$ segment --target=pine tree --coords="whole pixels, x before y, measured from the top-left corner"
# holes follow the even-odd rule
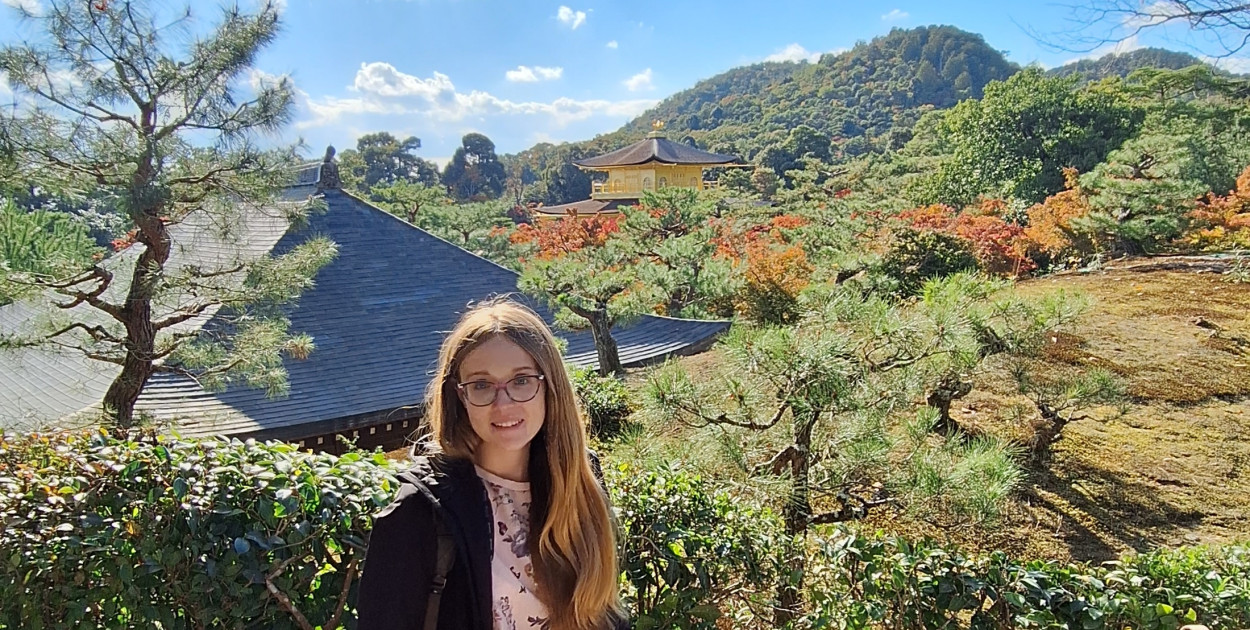
[[[295,296],[336,252],[331,242],[314,239],[277,258],[265,257],[213,267],[171,267],[169,258],[191,225],[236,225],[244,212],[267,204],[292,173],[293,151],[263,151],[252,142],[256,134],[277,131],[292,115],[293,89],[288,79],[253,79],[254,92],[243,99],[238,92],[259,51],[279,34],[279,10],[268,2],[253,15],[228,7],[213,28],[192,41],[176,41],[176,34],[190,30],[192,10],[176,11],[148,1],[89,2],[64,0],[46,3],[38,15],[25,16],[42,27],[42,39],[0,49],[0,64],[22,105],[0,115],[0,131],[18,181],[31,181],[67,193],[106,193],[134,228],[118,247],[129,253],[56,279],[28,277],[28,281],[62,298],[57,305],[72,321],[58,330],[9,343],[48,343],[71,348],[122,368],[102,400],[105,412],[121,429],[132,424],[135,404],[148,378],[158,371],[177,372],[219,384],[238,378],[278,394],[287,386],[281,356],[303,357],[313,347],[310,337],[291,335],[277,306]],[[189,333],[179,324],[214,314],[229,319],[232,333],[212,338]],[[283,214],[296,219],[308,208],[286,203]]]

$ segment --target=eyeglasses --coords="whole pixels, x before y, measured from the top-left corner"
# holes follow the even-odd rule
[[[545,379],[545,375],[520,375],[502,383],[496,383],[485,380],[480,380],[457,384],[457,388],[462,392],[466,401],[473,406],[484,407],[493,404],[500,390],[506,390],[508,397],[514,402],[521,403],[530,401],[538,394],[541,384]]]

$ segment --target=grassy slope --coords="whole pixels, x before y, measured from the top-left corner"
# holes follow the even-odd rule
[[[1092,300],[1088,312],[1064,334],[1053,335],[1039,366],[1044,374],[1101,365],[1124,378],[1131,399],[1122,405],[1089,410],[1089,418],[1069,424],[1048,463],[1034,467],[1004,527],[990,532],[964,528],[947,531],[882,512],[863,525],[893,532],[949,539],[967,548],[1002,549],[1018,555],[1056,559],[1107,559],[1132,549],[1250,539],[1250,285],[1227,283],[1213,273],[1111,269],[1094,274],[1057,276],[1020,283],[1020,292],[1038,294],[1058,289],[1079,290]],[[1027,420],[1035,414],[1002,371],[988,370],[977,379],[973,393],[953,405],[952,416],[969,429],[1025,440],[1028,436]],[[737,449],[709,433],[678,427],[644,427],[639,435],[615,445],[621,459],[699,456],[710,449],[731,454]],[[685,359],[695,374],[718,360],[716,350]],[[739,475],[730,464],[705,471],[732,485]],[[634,373],[629,381],[639,385],[642,374]]]

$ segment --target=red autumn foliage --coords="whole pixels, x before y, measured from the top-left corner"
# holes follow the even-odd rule
[[[1026,274],[1036,268],[1036,264],[1027,256],[1028,246],[1023,227],[1006,221],[998,216],[961,213],[955,222],[952,232],[960,238],[970,243],[974,255],[983,269],[989,273],[1018,276]]]
[[[557,258],[565,254],[577,251],[585,247],[595,247],[602,246],[610,235],[619,231],[619,217],[598,217],[580,218],[572,216],[567,216],[558,220],[540,222],[536,225],[520,225],[509,239],[515,244],[533,243],[538,246],[537,259]]]
[[[957,213],[955,209],[942,204],[935,204],[927,206],[904,211],[898,214],[898,219],[902,221],[909,226],[920,230],[949,231],[953,224]]]
[[[813,269],[800,245],[783,246],[758,239],[746,245],[745,289],[739,299],[737,307],[743,314],[758,321],[773,323],[789,323],[795,317],[798,294],[808,285]]]
[[[748,227],[744,229],[727,219],[709,219],[709,225],[715,228],[718,233],[710,240],[717,248],[714,255],[737,262],[746,257],[750,246],[757,243],[786,244],[788,240],[782,230],[796,229],[809,223],[808,219],[793,215],[780,215],[771,218],[768,222]]]
[[[1076,168],[1064,168],[1066,189],[1047,198],[1041,203],[1030,207],[1027,212],[1029,225],[1025,230],[1025,235],[1036,250],[1052,257],[1062,256],[1064,252],[1075,250],[1077,254],[1092,253],[1092,244],[1076,233],[1071,224],[1072,220],[1087,216],[1091,210],[1088,198],[1084,191],[1079,188]]]
[[[1250,167],[1246,167],[1236,180],[1236,188],[1223,197],[1211,193],[1205,200],[1199,202],[1197,206],[1189,215],[1194,229],[1184,238],[1188,243],[1206,249],[1250,248]]]
[[[110,243],[114,251],[117,252],[123,251],[135,243],[138,235],[138,228],[129,231],[121,237],[112,239]]]
[[[1030,249],[1024,228],[1001,218],[1008,206],[1004,201],[996,199],[986,199],[973,206],[968,206],[961,213],[946,205],[937,204],[900,212],[897,218],[910,228],[946,233],[967,242],[982,269],[990,273],[1020,276],[1034,270],[1037,266],[1027,255]]]

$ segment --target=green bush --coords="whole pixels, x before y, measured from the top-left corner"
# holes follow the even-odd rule
[[[334,627],[349,622],[356,580],[373,514],[388,503],[398,486],[381,454],[348,453],[340,457],[302,452],[289,444],[142,436],[120,439],[96,432],[0,438],[0,628],[183,628],[228,627],[298,628],[300,615],[312,626]]]
[[[803,627],[852,629],[881,627],[912,628],[960,627],[974,629],[1039,628],[1171,630],[1187,623],[1201,623],[1213,628],[1250,628],[1250,546],[1232,546],[1221,549],[1196,548],[1158,551],[1096,566],[1014,561],[999,553],[977,558],[946,550],[933,543],[844,534],[823,542],[813,562],[809,582],[813,609],[803,621]]]
[[[381,454],[311,455],[286,444],[139,436],[125,439],[82,433],[0,437],[0,628],[353,628],[355,587],[372,514],[388,504],[397,486],[391,465]],[[796,628],[954,627],[995,628],[1171,629],[1194,620],[1214,628],[1250,628],[1250,545],[1159,551],[1097,566],[1015,561],[1001,554],[970,558],[932,543],[842,534],[816,544],[803,580],[811,607]],[[636,628],[770,627],[770,601],[786,546],[778,518],[672,465],[649,471],[623,465],[605,469],[622,532],[623,592],[636,617]]]
[[[767,603],[775,578],[774,570],[781,529],[779,519],[766,510],[753,509],[725,492],[714,492],[707,482],[672,465],[655,470],[643,470],[625,464],[605,469],[622,536],[622,555],[626,600],[635,614],[635,629],[676,628],[691,630],[719,628],[717,621],[750,614],[737,597],[755,599],[756,609],[769,610]],[[740,619],[729,627],[743,627]]]
[[[595,436],[604,439],[617,435],[632,412],[633,408],[629,392],[624,383],[612,376],[601,376],[590,368],[572,368],[569,373],[580,403],[590,422],[590,430]]]
[[[877,275],[885,280],[891,292],[905,296],[917,295],[927,280],[978,269],[976,258],[964,241],[952,235],[930,230],[916,230],[908,228],[900,228],[895,231],[890,248],[877,265]]]

